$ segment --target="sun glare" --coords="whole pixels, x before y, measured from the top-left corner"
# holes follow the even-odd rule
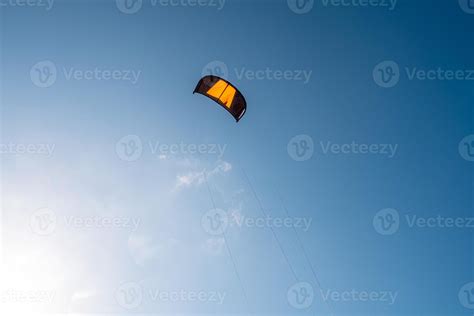
[[[54,256],[52,249],[35,249],[30,246],[16,244],[15,249],[3,249],[3,262],[0,268],[0,315],[36,315],[53,311],[57,296],[63,285],[61,268]]]

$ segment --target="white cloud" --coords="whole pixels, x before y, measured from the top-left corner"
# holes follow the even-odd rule
[[[205,179],[204,176],[204,172],[206,171],[203,171],[199,172],[190,172],[184,175],[178,175],[177,178],[177,182],[176,186],[177,188],[184,187],[182,186],[187,187],[191,186],[195,184],[199,185],[203,183]]]
[[[225,239],[221,237],[219,238],[208,238],[202,246],[202,249],[207,253],[211,255],[218,255],[222,254],[223,251],[225,246]]]
[[[169,256],[173,252],[177,251],[182,245],[179,240],[171,237],[162,239],[158,241],[141,234],[135,233],[129,236],[128,243],[128,248],[129,252],[133,259],[136,264],[140,266],[144,266],[146,262],[156,258]]]
[[[231,170],[232,170],[232,165],[229,163],[225,161],[219,161],[218,165],[216,167],[210,174],[215,174],[220,172],[225,173]]]
[[[232,170],[232,164],[226,161],[219,160],[216,165],[211,171],[207,172],[206,169],[199,171],[191,171],[186,174],[182,175],[178,175],[177,178],[176,188],[186,187],[190,187],[194,185],[200,185],[205,182],[205,177],[210,178],[216,175],[223,174],[228,172]]]
[[[93,289],[89,289],[85,290],[82,290],[74,292],[71,299],[74,302],[87,299],[93,297],[97,295],[97,291]]]

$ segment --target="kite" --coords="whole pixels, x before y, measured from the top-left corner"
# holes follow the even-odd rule
[[[213,100],[220,105],[226,110],[235,118],[237,123],[242,118],[246,111],[247,106],[246,101],[242,94],[232,84],[225,80],[216,76],[209,75],[202,78],[197,85],[193,93],[199,93]]]

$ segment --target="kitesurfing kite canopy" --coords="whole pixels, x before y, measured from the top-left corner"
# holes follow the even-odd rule
[[[202,78],[197,85],[193,93],[199,93],[213,100],[225,109],[235,118],[237,122],[242,118],[246,111],[246,101],[242,94],[229,82],[219,77],[210,75]]]

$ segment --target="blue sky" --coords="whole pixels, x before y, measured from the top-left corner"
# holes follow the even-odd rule
[[[472,34],[474,15],[467,0],[439,2],[421,1],[299,1],[302,12],[294,1],[135,1],[33,1],[23,7],[20,0],[0,1],[1,37],[2,281],[0,310],[8,313],[134,314],[425,315],[470,315],[474,314],[473,235],[473,165],[469,142],[474,141],[473,119],[474,75]],[[197,82],[210,68],[234,83],[248,100],[248,112],[238,124],[214,102],[192,92]]]

